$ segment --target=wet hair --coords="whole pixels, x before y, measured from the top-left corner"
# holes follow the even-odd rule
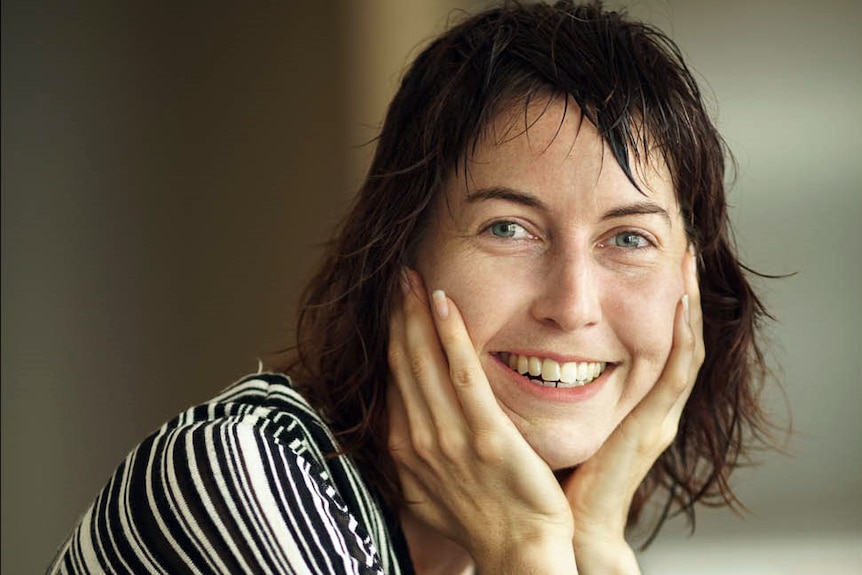
[[[677,46],[661,31],[594,3],[580,5],[563,0],[553,5],[508,3],[466,19],[430,43],[409,67],[388,109],[370,169],[350,211],[328,248],[328,254],[303,294],[295,348],[276,367],[287,371],[335,432],[343,451],[353,458],[367,482],[391,511],[401,504],[399,487],[387,446],[386,390],[388,377],[387,352],[391,304],[400,298],[399,277],[446,182],[462,167],[495,118],[504,111],[544,98],[561,98],[576,105],[583,117],[597,127],[614,159],[634,183],[631,165],[657,153],[669,168],[688,237],[697,250],[706,357],[681,419],[675,441],[658,459],[638,489],[630,507],[629,526],[636,525],[648,500],[659,499],[660,515],[654,523],[655,533],[668,516],[683,511],[693,522],[695,502],[716,506],[737,503],[728,479],[769,427],[757,397],[767,369],[756,330],[766,315],[737,256],[726,212],[725,167],[729,154],[709,116],[700,91]]]

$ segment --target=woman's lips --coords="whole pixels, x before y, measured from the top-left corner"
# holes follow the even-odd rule
[[[496,355],[500,362],[537,385],[564,389],[584,386],[594,381],[602,375],[608,364],[604,362],[584,361],[559,362],[552,358],[535,355],[520,354],[511,352],[501,352]]]
[[[598,363],[603,365],[599,375],[582,384],[562,384],[558,381],[546,381],[541,376],[533,377],[528,372],[524,375],[509,366],[509,361],[512,353],[508,352],[504,359],[503,353],[492,354],[495,363],[504,375],[507,374],[509,380],[515,383],[516,388],[542,402],[563,403],[580,402],[595,396],[604,387],[604,383],[609,380],[617,365],[610,362],[569,362],[573,363]],[[501,388],[496,392],[508,396],[507,402],[520,401]],[[542,366],[546,358],[542,358]]]

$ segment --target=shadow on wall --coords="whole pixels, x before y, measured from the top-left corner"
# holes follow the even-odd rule
[[[256,370],[258,354],[286,346],[298,289],[348,198],[344,52],[346,17],[335,3],[267,3],[238,11],[223,3],[53,3],[13,1],[3,3],[3,161],[2,572],[37,573],[125,453],[147,433],[184,407],[210,396],[242,374]]]

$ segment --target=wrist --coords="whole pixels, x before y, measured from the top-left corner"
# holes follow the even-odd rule
[[[580,575],[640,575],[641,573],[634,551],[623,537],[611,539],[596,539],[583,543],[576,542],[573,546]]]
[[[539,537],[513,542],[494,552],[485,552],[474,558],[479,573],[511,574],[513,575],[527,573],[538,575],[578,574],[571,537],[561,535]]]

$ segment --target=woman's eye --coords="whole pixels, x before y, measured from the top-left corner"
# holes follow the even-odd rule
[[[617,234],[612,238],[611,243],[613,247],[633,249],[649,247],[652,243],[642,235],[634,232],[627,231]]]
[[[530,235],[524,227],[516,223],[507,221],[502,221],[491,224],[488,229],[492,235],[499,238],[514,239],[522,239],[530,237]]]

